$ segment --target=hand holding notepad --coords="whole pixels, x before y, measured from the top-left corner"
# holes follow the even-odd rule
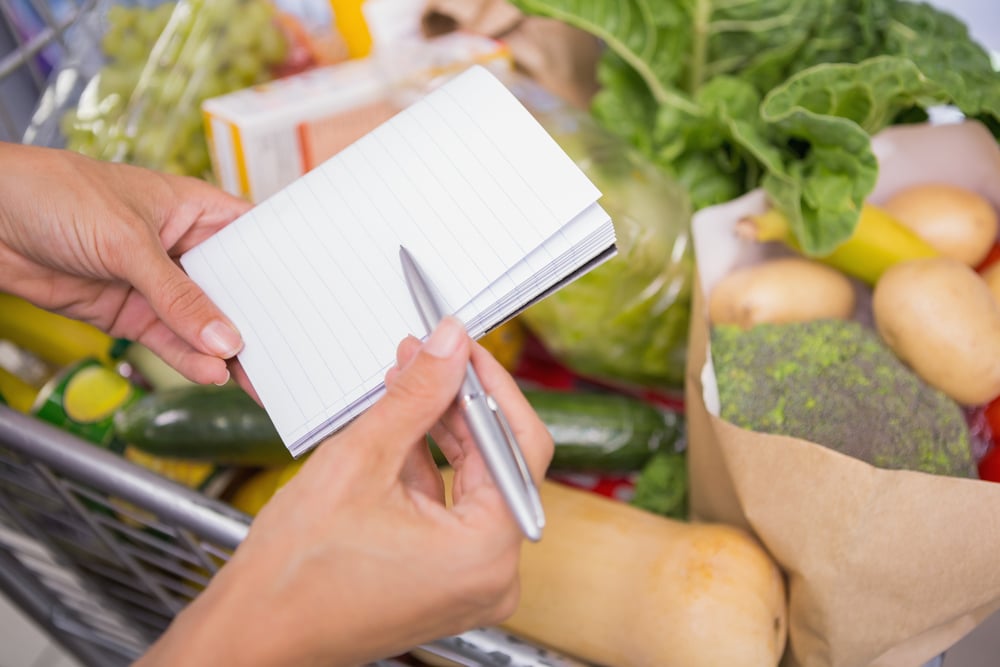
[[[475,67],[453,79],[270,198],[183,256],[182,266],[241,331],[245,344],[239,360],[288,449],[298,456],[366,410],[382,393],[384,373],[394,364],[396,344],[407,335],[425,331],[408,291],[398,257],[399,246],[406,246],[439,289],[444,303],[465,323],[472,337],[479,337],[540,298],[614,254],[614,230],[608,215],[595,203],[601,194],[512,94],[484,68]]]

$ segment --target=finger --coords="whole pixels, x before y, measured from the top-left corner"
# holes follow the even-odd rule
[[[353,434],[349,441],[366,450],[371,465],[394,477],[398,476],[406,455],[414,441],[424,436],[454,401],[462,381],[469,356],[471,342],[461,322],[451,316],[442,320],[411,361],[394,376],[384,395],[352,425]]]
[[[400,481],[413,492],[421,493],[426,496],[443,504],[444,500],[444,483],[439,471],[428,446],[424,440],[417,442],[407,455],[400,473]]]
[[[487,393],[491,395],[500,407],[519,445],[527,466],[535,482],[539,483],[544,477],[554,453],[554,445],[550,433],[511,375],[493,356],[488,350],[478,343],[474,343],[471,358]]]
[[[175,333],[196,351],[222,359],[231,358],[239,352],[243,344],[240,334],[231,322],[196,284],[170,259],[163,249],[145,244],[130,257],[125,266],[125,276],[146,299],[159,318]]]
[[[462,412],[451,408],[432,431],[432,435],[456,472],[452,492],[455,508],[462,514],[484,512],[491,515],[498,511],[509,517],[498,492],[493,478],[478,447],[472,438]],[[481,346],[473,344],[472,360],[485,389],[500,406],[511,427],[532,477],[537,483],[541,481],[551,459],[553,448],[550,434],[507,371]]]
[[[444,502],[444,488],[442,479],[425,437],[421,437],[418,441],[414,442],[411,451],[407,455],[400,473],[400,481],[412,490],[423,494],[442,503]],[[386,387],[392,385],[404,366],[408,365],[419,350],[420,344],[416,338],[409,336],[397,347],[397,366],[390,369],[386,376],[385,383]]]
[[[410,335],[403,339],[397,348],[396,355],[396,366],[391,369],[387,375],[386,382],[388,383],[391,375],[398,373],[402,368],[409,364],[419,351],[421,345],[421,341],[412,335]]]
[[[471,356],[472,362],[486,392],[496,401],[509,425],[531,475],[536,484],[541,482],[550,463],[554,449],[551,435],[512,377],[487,350],[474,342]],[[463,445],[462,476],[463,487],[467,491],[479,483],[492,484],[492,478],[479,472],[485,468],[479,449],[469,443],[468,431],[464,426],[459,415],[449,416],[443,423]]]
[[[172,201],[177,202],[171,210],[160,231],[160,236],[163,246],[169,250],[169,254],[176,257],[190,249],[250,210],[251,204],[220,189],[200,179],[164,174],[174,194]]]
[[[553,442],[550,434],[511,376],[484,347],[474,343],[471,355],[471,359],[485,390],[497,403],[505,416],[535,484],[541,484],[553,453]],[[495,539],[510,539],[520,541],[522,534],[488,470],[480,453],[475,447],[467,447],[461,468],[456,469],[452,491],[454,501],[451,509],[471,526],[489,523],[498,527],[505,526],[510,530],[494,531]]]
[[[470,469],[474,466],[483,465],[480,458],[471,458],[466,466],[449,474],[447,470],[443,475],[446,484],[451,484],[451,502],[449,508],[453,515],[466,527],[477,529],[488,527],[488,538],[495,547],[501,547],[519,544],[523,539],[523,533],[507,502],[485,469],[480,473],[484,476],[477,482],[471,479]]]
[[[441,419],[431,427],[430,434],[438,448],[446,458],[450,466],[457,469],[463,466],[466,455],[466,449],[472,445],[467,426],[456,404],[452,404],[447,409]],[[398,374],[413,358],[420,349],[420,341],[413,336],[409,336],[400,343],[397,349],[397,365],[387,373],[386,383],[387,387]],[[480,465],[479,468],[484,470],[484,466]]]
[[[223,384],[231,377],[224,361],[212,355],[206,355],[196,350],[178,336],[160,320],[144,297],[136,291],[132,290],[127,294],[110,329],[145,346],[188,379],[201,384]]]
[[[203,354],[195,350],[161,322],[157,321],[136,339],[148,348],[187,379],[200,384],[224,384],[231,378],[226,361],[215,356]]]
[[[240,362],[235,358],[227,360],[227,365],[233,380],[249,395],[260,405],[263,406],[262,402]]]
[[[463,418],[456,419],[454,415],[458,412],[457,406],[451,405],[442,417],[431,429],[429,434],[448,462],[450,466],[456,469],[462,467],[466,454],[465,448],[469,437]]]
[[[460,502],[468,489],[487,487],[495,487],[494,481],[486,466],[485,461],[478,450],[469,433],[467,425],[457,408],[450,408],[446,417],[439,421],[431,431],[432,437],[456,473],[452,490],[452,497],[455,502]]]

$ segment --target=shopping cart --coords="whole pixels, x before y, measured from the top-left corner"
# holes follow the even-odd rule
[[[167,627],[173,619],[207,584],[249,531],[250,517],[219,501],[171,481],[43,421],[0,405],[0,591],[84,665],[111,667],[132,663]],[[23,141],[36,109],[42,107],[50,73],[47,62],[67,46],[68,34],[80,40],[85,17],[94,10],[98,0],[67,0],[63,2],[0,0],[0,141]],[[569,667],[580,664],[488,627],[421,646],[422,651],[465,665],[503,665],[507,667]],[[37,23],[27,36],[22,28],[25,9]],[[387,667],[404,663],[387,659],[377,664]]]
[[[232,508],[135,466],[117,456],[36,419],[2,407],[0,417],[0,589],[70,652],[89,665],[129,664],[165,629],[173,617],[201,590],[247,533],[250,519]]]

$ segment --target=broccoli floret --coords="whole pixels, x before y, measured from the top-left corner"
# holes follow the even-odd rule
[[[642,469],[636,482],[635,493],[629,504],[654,513],[680,520],[686,519],[688,512],[688,482],[685,452],[662,451],[654,454]]]
[[[711,352],[719,389],[722,419],[754,431],[792,436],[821,444],[881,468],[914,470],[963,477],[976,477],[968,427],[960,406],[944,394],[928,385],[898,359],[873,330],[855,321],[822,320],[802,323],[758,325],[746,331],[734,326],[714,326],[711,336]]]

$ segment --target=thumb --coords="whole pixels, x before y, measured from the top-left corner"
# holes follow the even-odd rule
[[[431,335],[414,356],[395,376],[382,397],[351,426],[354,431],[351,441],[367,451],[366,457],[374,467],[395,477],[401,469],[408,453],[416,441],[421,440],[454,402],[462,382],[471,352],[471,341],[462,323],[454,317],[446,317],[440,322]]]
[[[142,265],[132,274],[136,277],[132,282],[143,295],[160,319],[176,334],[194,349],[204,354],[224,359],[232,358],[243,346],[242,338],[236,328],[193,280],[163,252],[154,252],[137,259]]]

